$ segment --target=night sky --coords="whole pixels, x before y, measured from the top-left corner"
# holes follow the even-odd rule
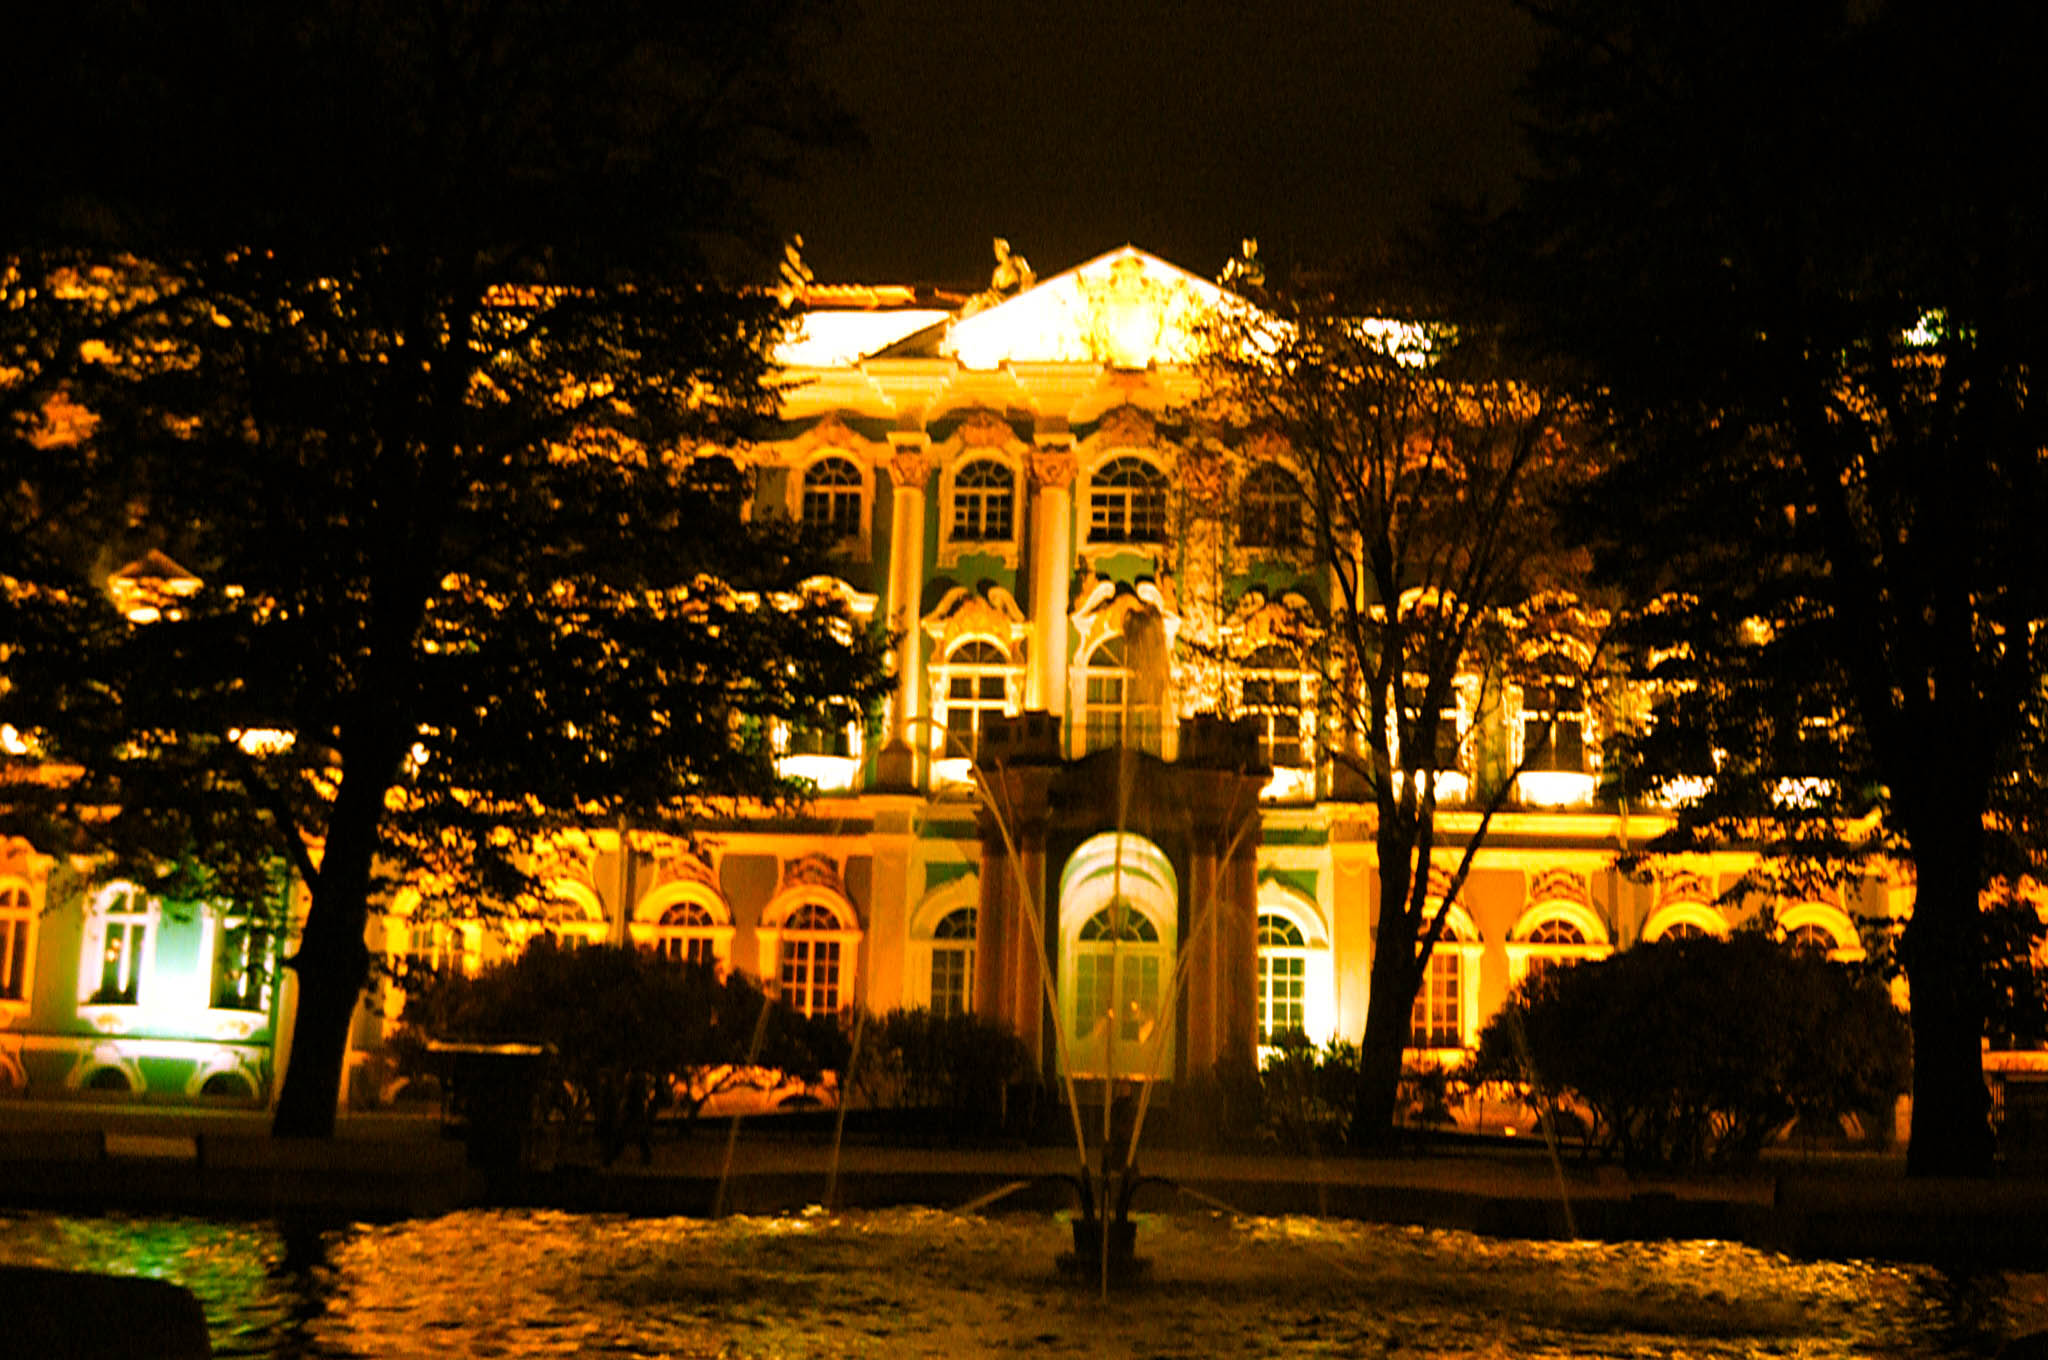
[[[780,224],[805,236],[807,258],[821,281],[987,283],[991,238],[1005,235],[1044,277],[1130,240],[1202,275],[1213,275],[1245,236],[1256,236],[1269,260],[1336,262],[1373,236],[1416,220],[1435,194],[1506,196],[1519,164],[1512,91],[1534,53],[1535,27],[1504,0],[1181,0],[1039,0],[1002,7],[917,0],[866,0],[819,71],[864,125],[869,151],[825,160],[768,205]]]

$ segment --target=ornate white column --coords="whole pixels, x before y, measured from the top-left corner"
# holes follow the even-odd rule
[[[928,438],[921,432],[890,434],[893,455],[887,465],[892,484],[891,530],[887,593],[888,626],[895,635],[895,690],[887,740],[876,761],[877,784],[887,788],[910,789],[920,786],[927,761],[923,758],[926,745],[923,734],[911,725],[923,713],[919,613],[924,575],[925,543],[925,490],[931,466],[924,452]]]
[[[1070,589],[1073,569],[1072,486],[1078,468],[1069,442],[1043,446],[1032,455],[1029,474],[1037,492],[1033,509],[1031,584],[1032,645],[1027,676],[1026,708],[1047,711],[1064,722],[1067,704]]]

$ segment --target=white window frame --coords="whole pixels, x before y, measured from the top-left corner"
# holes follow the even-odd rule
[[[1271,1048],[1276,1035],[1295,1030],[1308,1033],[1308,1001],[1311,952],[1306,935],[1289,915],[1261,910],[1256,918],[1257,968],[1255,991],[1256,1029],[1260,1048]],[[1299,993],[1283,1003],[1299,1014],[1288,1018],[1296,1023],[1275,1025],[1277,962],[1285,962]],[[1275,941],[1268,936],[1284,932],[1284,937]]]
[[[276,998],[277,968],[280,952],[276,924],[259,911],[252,912],[235,904],[211,904],[206,908],[212,929],[207,942],[208,969],[206,981],[206,1007],[220,1016],[268,1017]],[[262,982],[255,1005],[219,1005],[222,974],[222,961],[236,932],[246,932],[259,940],[262,953]],[[252,940],[245,935],[240,951],[245,974],[249,965]]]
[[[928,968],[928,1007],[936,1017],[973,1015],[975,999],[975,973],[978,955],[978,906],[955,907],[934,924],[930,944],[930,958]],[[947,973],[959,976],[960,984],[957,997],[941,996],[940,960],[950,960]],[[963,935],[946,931],[957,931],[964,920],[967,932]]]
[[[1138,677],[1128,663],[1126,638],[1120,633],[1105,638],[1087,654],[1080,669],[1081,703],[1080,746],[1083,755],[1127,745],[1160,757],[1167,753],[1167,704],[1136,704],[1125,702]],[[1095,686],[1098,679],[1105,685],[1116,684],[1118,697],[1114,703],[1096,703]],[[1113,728],[1113,741],[1100,743],[1098,737]],[[1102,664],[1098,659],[1114,652],[1113,664]],[[1112,715],[1098,722],[1096,714]]]
[[[1454,905],[1419,983],[1411,1009],[1406,1054],[1452,1061],[1476,1044],[1478,1028],[1478,996],[1484,944],[1470,916],[1463,907]],[[1457,985],[1457,1046],[1415,1045],[1414,1008],[1428,998],[1431,981],[1429,970],[1438,968],[1440,960],[1455,961]],[[1439,904],[1431,901],[1426,908],[1424,922],[1434,919]]]
[[[35,963],[39,918],[35,891],[25,878],[9,877],[0,880],[0,1016],[17,1015],[28,1010],[35,983]]]
[[[836,446],[828,446],[804,463],[792,480],[791,512],[794,519],[807,526],[841,527],[837,513],[828,521],[812,521],[805,512],[812,490],[811,479],[820,469],[841,462],[854,471],[854,482],[835,482],[817,489],[821,495],[828,495],[835,505],[844,497],[851,496],[856,500],[855,522],[850,531],[834,535],[836,550],[858,561],[868,561],[871,549],[875,493],[873,472],[864,459]]]
[[[1085,547],[1099,552],[1155,550],[1168,542],[1172,531],[1171,476],[1154,458],[1136,450],[1118,450],[1099,461],[1089,473],[1082,500],[1085,516]],[[1157,480],[1155,486],[1138,489],[1134,483],[1108,482],[1110,476],[1138,478],[1141,470]],[[1145,528],[1157,531],[1142,535],[1137,532],[1141,519]]]
[[[766,984],[777,995],[807,1016],[837,1013],[858,1002],[859,948],[863,933],[850,903],[810,888],[772,903],[757,934]],[[816,974],[823,945],[829,945],[837,970],[830,1007],[819,1008]],[[784,982],[792,963],[791,944],[802,945],[804,976],[801,997],[791,1000]],[[816,907],[835,923],[831,928],[791,927],[788,922],[805,920],[809,908]]]
[[[121,879],[100,888],[88,903],[80,964],[79,1014],[104,1021],[134,1015],[160,1001],[155,995],[155,958],[162,925],[161,901],[146,895],[138,885]],[[122,992],[133,992],[132,1000],[102,999],[111,935],[117,928],[122,936],[125,960],[120,969],[131,985]]]
[[[644,896],[635,908],[629,934],[634,946],[673,957],[709,954],[711,964],[722,973],[730,967],[735,930],[731,908],[708,884],[686,880],[663,884]],[[706,918],[700,923],[678,923],[668,918],[683,907],[693,907]]]
[[[1076,1076],[1101,1076],[1106,1058],[1125,1077],[1172,1071],[1176,1021],[1170,1010],[1156,1014],[1143,1040],[1126,1039],[1128,1019],[1118,1022],[1113,1052],[1105,1052],[1101,1022],[1081,1026],[1081,959],[1115,956],[1150,960],[1159,980],[1158,1002],[1163,1006],[1168,998],[1179,947],[1177,920],[1178,886],[1169,860],[1155,844],[1135,834],[1100,833],[1078,846],[1061,873],[1059,906],[1060,952],[1058,999],[1069,1030],[1068,1060]],[[1144,919],[1152,940],[1082,940],[1090,924],[1120,894],[1124,909]],[[1118,975],[1129,971],[1121,961],[1114,966]],[[1116,981],[1121,1001],[1123,978]]]
[[[1024,513],[1026,481],[1018,460],[989,448],[975,448],[944,468],[941,473],[940,502],[943,529],[940,540],[939,566],[955,566],[965,557],[978,554],[996,557],[1006,566],[1016,566]],[[1009,533],[1005,536],[976,536],[959,532],[960,511],[970,497],[984,500],[984,516],[980,521],[985,524],[985,502],[991,490],[971,483],[963,488],[959,478],[976,467],[998,468],[1010,478]]]
[[[1729,934],[1729,923],[1720,912],[1707,904],[1690,901],[1677,901],[1660,906],[1644,924],[1640,939],[1647,944],[1662,939],[1680,927],[1689,927],[1702,935],[1724,938]]]
[[[1288,557],[1298,554],[1308,545],[1307,499],[1297,478],[1284,468],[1271,463],[1261,463],[1249,470],[1240,483],[1236,520],[1234,527],[1237,544],[1241,550],[1269,556]],[[1245,532],[1250,526],[1269,530],[1279,527],[1286,517],[1283,507],[1290,501],[1292,505],[1292,537],[1278,540],[1267,534],[1252,536]],[[1251,514],[1255,506],[1260,510],[1257,516]]]
[[[953,693],[954,683],[962,680],[971,682],[975,693],[966,700],[966,709],[972,714],[969,730],[973,742],[965,747],[968,758],[977,757],[979,738],[989,715],[1015,716],[1020,708],[1022,667],[1015,663],[1008,648],[995,638],[977,634],[963,637],[954,642],[936,668],[937,719],[945,734],[940,759],[960,759],[961,753],[954,740],[961,735],[952,724],[958,699]],[[984,658],[962,661],[963,654],[973,648],[986,648],[1002,659],[993,662]],[[988,680],[999,680],[1003,688],[999,705],[982,691]]]
[[[1831,960],[1846,962],[1863,960],[1866,954],[1852,918],[1838,907],[1825,902],[1805,901],[1784,909],[1777,915],[1777,926],[1780,937],[1790,943],[1800,931],[1810,929],[1825,935],[1829,942],[1826,953]]]
[[[1262,645],[1243,659],[1238,665],[1239,713],[1258,720],[1261,755],[1274,767],[1276,784],[1283,771],[1314,768],[1315,756],[1312,733],[1309,673],[1301,665],[1299,653],[1292,647],[1278,642]],[[1292,715],[1296,760],[1282,761],[1276,758],[1278,752],[1274,732],[1275,720]],[[1277,694],[1281,686],[1291,684],[1295,700],[1292,707],[1272,699],[1253,699],[1249,684],[1263,685],[1268,694]],[[1283,658],[1293,663],[1283,668],[1261,663]]]
[[[1534,967],[1599,959],[1612,953],[1611,938],[1604,922],[1588,905],[1567,899],[1546,899],[1527,908],[1510,931],[1507,946],[1510,987],[1520,984]],[[1548,927],[1559,923],[1571,925],[1582,938],[1578,944],[1542,942],[1534,938]]]

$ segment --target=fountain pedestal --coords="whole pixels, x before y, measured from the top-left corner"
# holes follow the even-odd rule
[[[1087,1283],[1099,1281],[1103,1276],[1104,1224],[1097,1218],[1077,1218],[1071,1222],[1073,1251],[1059,1254],[1056,1265],[1061,1274]],[[1107,1225],[1108,1277],[1112,1283],[1123,1283],[1145,1278],[1150,1272],[1151,1260],[1135,1255],[1136,1223],[1126,1218],[1111,1219]]]

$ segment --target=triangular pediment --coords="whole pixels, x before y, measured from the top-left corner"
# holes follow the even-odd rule
[[[1187,363],[1199,356],[1202,330],[1217,313],[1250,305],[1216,285],[1129,244],[1049,278],[1020,293],[954,323],[939,350],[971,369],[996,369],[1007,363],[1097,363],[1124,370]]]

